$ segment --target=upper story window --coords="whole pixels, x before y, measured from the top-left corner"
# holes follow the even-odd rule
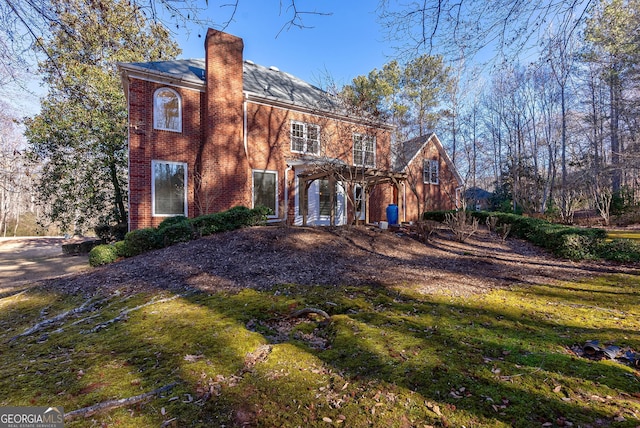
[[[361,134],[353,134],[353,147],[354,165],[358,166],[375,167],[375,162],[376,140],[373,136]]]
[[[434,160],[424,159],[423,162],[423,182],[426,184],[439,184],[439,164],[438,160]]]
[[[320,146],[320,129],[319,125],[310,124],[301,122],[291,121],[291,152],[319,154]]]
[[[178,93],[172,89],[168,88],[161,88],[155,91],[153,100],[154,104],[154,129],[173,131],[178,132],[182,131],[181,99]]]

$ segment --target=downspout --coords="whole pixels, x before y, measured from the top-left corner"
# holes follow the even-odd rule
[[[245,155],[247,159],[248,163],[249,161],[248,148],[248,137],[247,133],[248,127],[247,106],[247,102],[248,94],[244,93],[243,108],[243,139]]]
[[[288,183],[288,172],[294,169],[291,165],[287,164],[287,167],[284,172],[284,222],[285,226],[287,224],[288,216],[288,202],[289,204],[288,192],[289,188]]]
[[[406,199],[406,186],[404,181],[401,183],[403,188],[402,193],[402,206],[403,218],[403,222],[405,222],[407,221],[406,212],[407,208]]]

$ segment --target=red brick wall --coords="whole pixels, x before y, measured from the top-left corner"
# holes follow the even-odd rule
[[[418,196],[421,202],[421,207],[420,211],[447,210],[456,209],[456,188],[458,185],[456,178],[445,160],[441,155],[437,147],[434,142],[430,140],[414,160],[408,167],[408,177],[405,190],[406,194],[406,221],[415,221],[419,219],[421,213],[418,210],[418,204],[415,193],[411,190],[411,185],[415,186]],[[439,184],[429,184],[423,182],[423,159],[439,160]]]
[[[204,115],[205,140],[200,155],[197,167],[208,180],[207,184],[201,190],[199,196],[213,202],[208,211],[220,211],[236,205],[251,206],[251,178],[244,147],[243,130],[243,39],[210,28],[205,41],[206,57],[206,86],[207,96]]]
[[[295,211],[295,170],[288,173],[287,184],[289,206],[285,208],[285,170],[287,166],[287,161],[304,156],[290,151],[290,133],[291,121],[296,121],[320,125],[320,152],[323,157],[344,159],[349,164],[353,164],[353,132],[376,136],[376,165],[379,169],[390,170],[390,133],[385,130],[364,127],[360,125],[307,113],[293,111],[252,102],[247,103],[248,128],[249,170],[253,169],[278,171],[279,218],[284,218],[286,208],[289,222],[293,222]],[[370,197],[370,221],[380,221],[386,218],[386,206],[393,202],[393,191],[389,185],[378,185]],[[349,197],[353,199],[353,190],[349,189]],[[353,215],[353,208],[349,207],[350,219]]]
[[[130,78],[129,87],[129,202],[130,206],[129,213],[130,230],[158,225],[165,217],[152,217],[151,179],[152,181],[151,160],[185,162],[189,163],[187,188],[188,196],[188,211],[191,215],[195,210],[193,193],[194,185],[192,166],[195,160],[193,148],[201,144],[202,134],[200,121],[201,93],[198,91],[171,86],[180,95],[182,103],[182,133],[153,129],[153,95],[155,90],[166,85]]]

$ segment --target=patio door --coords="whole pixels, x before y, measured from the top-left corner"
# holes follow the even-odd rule
[[[307,225],[319,225],[323,226],[330,225],[330,218],[331,206],[329,180],[322,180],[318,179],[313,181],[309,187],[306,204],[308,204],[307,221]],[[336,193],[334,202],[335,216],[335,225],[346,225],[346,196],[343,184],[338,182],[336,185]],[[296,191],[295,198],[296,210],[295,225],[303,225],[301,205],[306,202],[301,200],[302,193],[300,190],[301,181],[296,177]]]

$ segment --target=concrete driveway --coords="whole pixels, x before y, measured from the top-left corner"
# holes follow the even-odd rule
[[[18,237],[16,238],[0,238],[0,293],[6,292],[17,287],[21,287],[35,281],[59,276],[83,270],[90,269],[87,255],[77,256],[69,256],[63,255],[62,244],[75,242],[71,239],[66,239],[62,237]]]

